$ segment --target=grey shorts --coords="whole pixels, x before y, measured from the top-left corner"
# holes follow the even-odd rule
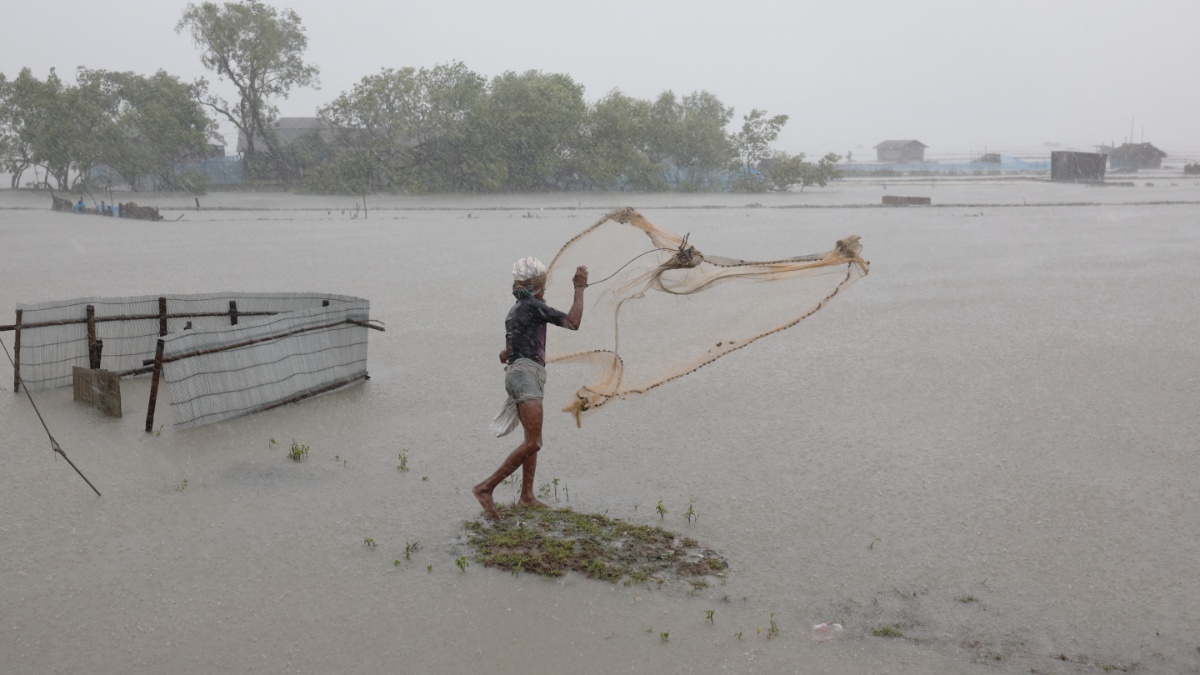
[[[545,368],[533,360],[521,358],[506,367],[505,386],[508,396],[518,402],[530,400],[542,400],[546,374]]]

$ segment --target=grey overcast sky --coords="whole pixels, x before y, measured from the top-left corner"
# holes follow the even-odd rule
[[[881,140],[915,138],[928,144],[930,156],[983,151],[1028,152],[1051,142],[1078,149],[1127,138],[1152,142],[1170,154],[1200,154],[1200,90],[1196,55],[1200,40],[1200,0],[993,0],[816,0],[614,0],[587,2],[538,0],[385,2],[373,0],[294,0],[267,3],[299,13],[309,38],[308,60],[321,68],[321,89],[296,91],[278,105],[284,116],[307,116],[364,77],[386,67],[427,66],[457,60],[489,79],[508,70],[565,73],[584,86],[589,103],[614,89],[645,99],[669,89],[679,94],[708,89],[735,109],[735,126],[752,107],[791,116],[777,145],[786,151],[864,153]],[[160,68],[187,80],[206,74],[190,38],[173,30],[187,2],[172,0],[10,2],[0,43],[0,70],[11,77],[28,65],[40,79],[54,66],[64,79],[73,80],[76,66],[151,73]],[[232,126],[225,122],[221,128],[232,148]]]

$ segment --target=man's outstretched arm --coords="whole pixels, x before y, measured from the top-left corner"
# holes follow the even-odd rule
[[[574,296],[573,303],[563,322],[562,327],[572,330],[578,330],[581,324],[583,309],[583,300],[584,290],[587,285],[588,274],[586,266],[579,266],[573,278],[574,292]]]

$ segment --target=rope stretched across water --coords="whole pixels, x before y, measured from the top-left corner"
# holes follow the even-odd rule
[[[47,434],[51,444],[52,451],[63,457],[68,463],[98,496],[102,496],[98,490],[74,464],[65,453],[51,433],[35,403],[27,386],[25,386],[23,381],[13,359],[9,353],[5,344],[0,339],[0,345],[9,361],[13,366],[18,383],[26,394],[37,415],[38,418]]]

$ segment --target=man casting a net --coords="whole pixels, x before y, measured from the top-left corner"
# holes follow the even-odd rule
[[[572,306],[566,314],[543,303],[547,267],[535,258],[523,258],[513,266],[513,294],[516,299],[505,320],[506,345],[500,354],[500,361],[506,364],[505,387],[509,397],[505,407],[509,412],[514,405],[517,418],[524,430],[524,440],[487,479],[474,487],[473,492],[488,518],[499,519],[499,513],[494,503],[493,490],[519,468],[523,468],[519,505],[546,507],[533,493],[537,457],[542,441],[543,407],[543,387],[546,378],[545,365],[546,325],[551,324],[578,331],[583,314],[583,293],[589,279],[586,267],[578,266],[573,278],[574,294]],[[497,430],[494,424],[492,429],[503,436],[513,425]]]

